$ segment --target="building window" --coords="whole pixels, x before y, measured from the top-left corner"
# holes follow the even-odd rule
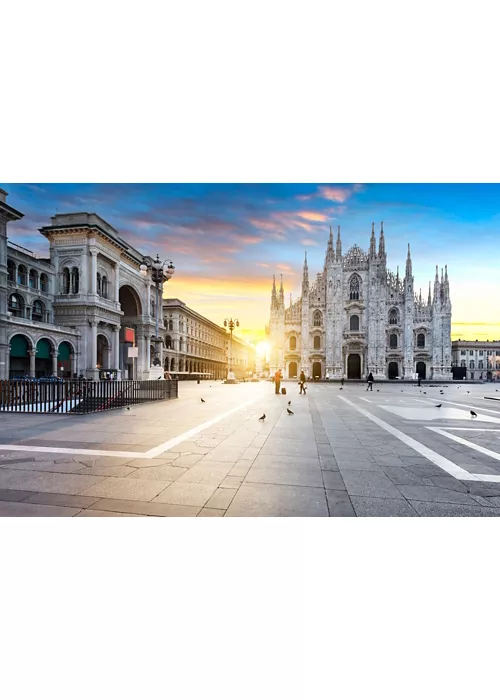
[[[478,363],[478,369],[484,369],[483,365],[483,361],[481,360],[479,360]]]
[[[16,268],[15,264],[10,258],[7,262],[8,276],[8,281],[15,283],[16,277]]]
[[[155,317],[155,301],[156,300],[152,299],[150,301],[150,315],[153,317]]]
[[[78,294],[79,292],[79,272],[78,268],[74,267],[73,267],[71,271],[71,293],[74,294]]]
[[[296,338],[292,336],[291,338],[290,336],[290,350],[296,350]]]
[[[103,276],[101,282],[101,297],[107,300],[108,296],[109,286],[108,281],[106,276]]]
[[[465,368],[466,366],[466,362],[467,361],[463,360],[462,359],[461,364],[460,366]]]
[[[469,369],[474,369],[474,362],[472,359],[469,363]]]
[[[313,347],[317,350],[320,349],[321,345],[321,341],[320,336],[315,336],[314,339],[314,343]]]
[[[36,270],[32,269],[31,269],[29,273],[29,287],[32,289],[37,289],[38,287],[38,274]]]
[[[322,326],[322,316],[321,311],[317,310],[314,312],[313,321],[313,326],[318,327]]]
[[[173,331],[173,320],[169,320],[168,325],[168,329],[169,331]]]
[[[469,353],[470,356],[473,356],[474,355],[474,351],[472,350],[470,350]]]
[[[390,337],[390,348],[394,349],[397,348],[398,344],[398,339],[396,334],[391,334]]]
[[[360,296],[360,279],[357,275],[353,275],[350,281],[350,300],[359,300]]]
[[[398,325],[398,313],[396,309],[392,309],[389,313],[389,325]]]
[[[27,270],[25,266],[21,264],[18,268],[18,284],[20,285],[27,286]]]
[[[40,276],[40,291],[41,291],[47,294],[49,285],[48,284],[48,279],[47,274],[43,273]]]
[[[471,379],[474,379],[474,372],[472,372],[470,376]]]
[[[62,280],[62,294],[68,294],[70,293],[71,285],[71,277],[69,268],[65,268],[63,269]]]
[[[353,331],[359,331],[359,316],[357,315],[352,315],[350,318],[350,330]]]
[[[425,346],[425,336],[423,333],[419,333],[417,336],[417,347],[422,348],[426,347]]]
[[[166,338],[166,348],[168,349],[172,349],[172,340],[171,336],[167,335]]]
[[[488,356],[491,356],[492,355],[492,351],[490,350],[488,350],[487,353]]]
[[[461,350],[461,355],[464,356],[466,355],[466,351],[465,350]]]
[[[20,295],[16,294],[13,294],[9,296],[8,309],[11,312],[12,316],[18,317],[20,318],[24,317],[24,301]]]
[[[484,351],[483,350],[479,350],[479,356],[483,356],[484,355]]]
[[[42,322],[44,321],[44,306],[41,301],[37,300],[33,303],[32,314],[32,320]]]
[[[96,283],[97,291],[97,295],[100,296],[101,296],[101,276],[99,272],[98,271],[96,278],[97,285]]]

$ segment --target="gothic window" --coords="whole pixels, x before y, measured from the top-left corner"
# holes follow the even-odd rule
[[[78,294],[79,292],[79,271],[77,267],[73,267],[71,271],[71,293],[74,294]]]
[[[8,276],[8,281],[15,283],[16,275],[16,268],[15,264],[10,258],[7,262]]]
[[[322,315],[320,311],[316,310],[314,313],[313,320],[313,326],[318,327],[322,326]]]
[[[24,300],[20,295],[16,294],[12,294],[9,298],[8,305],[8,309],[13,316],[21,318],[23,317],[24,307]]]
[[[20,265],[18,268],[18,284],[21,285],[27,286],[27,269],[24,265]]]
[[[43,303],[39,300],[37,300],[33,303],[32,314],[32,320],[35,321],[43,322],[44,320],[45,311]]]
[[[313,344],[314,349],[315,349],[319,350],[321,346],[321,341],[320,336],[315,336],[314,339],[314,346]]]
[[[291,338],[290,336],[290,350],[296,350],[296,338],[292,336]]]
[[[474,362],[472,359],[469,363],[469,369],[474,369]]]
[[[61,293],[64,294],[69,294],[70,292],[70,272],[69,268],[65,267],[63,270],[62,279],[62,286]]]
[[[43,272],[40,276],[40,291],[47,293],[48,291],[48,276],[44,273]]]
[[[359,331],[359,317],[358,315],[354,315],[350,317],[350,330],[353,331]]]
[[[38,274],[36,270],[32,269],[31,269],[29,273],[29,287],[32,289],[37,289],[38,285]]]
[[[103,276],[101,282],[101,297],[107,299],[108,297],[108,280],[106,276]]]
[[[396,334],[391,334],[390,337],[390,348],[394,349],[397,348],[398,344],[398,339]]]
[[[389,313],[389,324],[392,325],[397,325],[398,323],[398,313],[396,309],[391,309]]]
[[[352,275],[350,282],[350,300],[359,300],[361,292],[360,291],[360,279],[358,275]]]
[[[417,347],[422,348],[426,347],[425,346],[425,336],[423,333],[419,333],[417,336]]]

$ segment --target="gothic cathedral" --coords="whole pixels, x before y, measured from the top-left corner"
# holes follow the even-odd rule
[[[339,225],[335,249],[331,227],[323,273],[318,273],[315,280],[310,282],[306,255],[303,269],[302,296],[285,309],[283,280],[277,292],[274,277],[268,333],[271,345],[270,370],[282,369],[284,377],[295,378],[302,369],[308,378],[364,379],[371,371],[375,379],[415,379],[419,374],[422,379],[451,380],[451,305],[447,267],[439,280],[437,265],[432,298],[430,282],[427,302],[415,293],[409,244],[404,279],[388,270],[382,223],[377,254],[373,223],[369,251],[365,252],[356,244],[343,256]]]

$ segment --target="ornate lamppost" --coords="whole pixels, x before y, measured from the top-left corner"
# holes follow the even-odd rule
[[[227,380],[234,380],[234,376],[232,374],[232,339],[233,331],[235,327],[239,327],[239,323],[238,319],[231,319],[233,318],[227,319],[227,317],[224,321],[224,327],[229,328],[230,334],[230,341],[228,363],[228,375]]]
[[[144,256],[143,263],[140,267],[140,273],[144,278],[150,275],[152,281],[155,285],[156,291],[156,326],[155,349],[155,357],[152,364],[158,366],[162,366],[162,358],[159,357],[159,347],[161,340],[159,336],[159,299],[162,298],[163,284],[171,278],[175,271],[175,267],[170,259],[161,262],[158,253],[155,261],[149,256]]]

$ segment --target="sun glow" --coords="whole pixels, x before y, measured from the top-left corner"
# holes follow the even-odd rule
[[[256,350],[258,357],[266,361],[269,359],[270,350],[270,346],[269,343],[265,341],[260,341],[256,346]]]

